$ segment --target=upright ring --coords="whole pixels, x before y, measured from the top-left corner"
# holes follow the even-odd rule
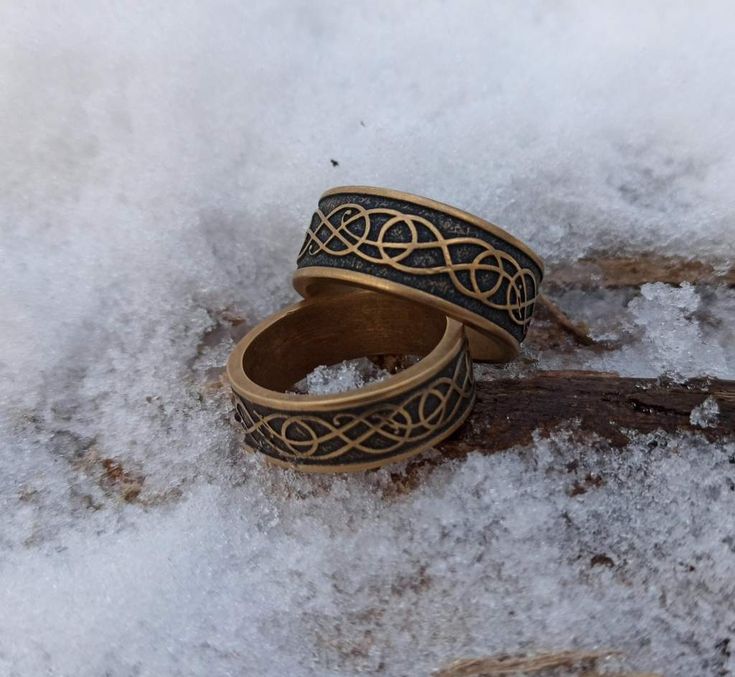
[[[472,365],[462,325],[434,309],[399,298],[364,290],[327,296],[292,305],[256,326],[237,345],[228,359],[227,372],[232,388],[237,420],[244,428],[248,445],[266,454],[270,462],[309,472],[335,472],[363,470],[406,459],[443,440],[462,424],[473,407],[475,395]],[[333,365],[347,359],[390,354],[422,355],[421,360],[397,374],[364,387],[333,395],[306,395],[285,392],[318,365]]]
[[[543,262],[530,248],[497,226],[456,208],[426,198],[387,189],[366,187],[338,187],[322,194],[298,258],[292,284],[306,298],[327,293],[340,286],[355,286],[397,295],[431,305],[467,325],[472,354],[477,360],[508,361],[517,355],[528,328],[543,275]]]

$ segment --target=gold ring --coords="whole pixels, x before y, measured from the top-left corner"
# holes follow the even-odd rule
[[[467,325],[472,355],[478,360],[507,361],[517,356],[529,325],[543,275],[543,261],[527,246],[497,226],[461,210],[429,199],[388,189],[351,186],[331,189],[322,195],[298,257],[298,268],[293,277],[294,288],[306,298],[326,294],[341,286],[362,287],[428,304]]]
[[[328,295],[294,304],[257,325],[237,345],[228,359],[227,374],[232,387],[237,421],[244,427],[247,445],[262,452],[275,464],[309,472],[336,472],[365,470],[410,457],[442,441],[463,423],[474,405],[475,393],[472,366],[463,326],[434,308],[396,297],[362,289],[343,294]],[[318,365],[331,365],[353,358],[400,354],[423,356],[419,361],[399,373],[357,389],[329,395],[300,394],[285,392]]]

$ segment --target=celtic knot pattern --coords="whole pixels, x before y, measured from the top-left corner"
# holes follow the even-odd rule
[[[249,443],[263,452],[285,461],[318,465],[327,462],[346,465],[385,459],[406,453],[432,440],[442,431],[461,420],[471,407],[474,400],[474,384],[471,360],[465,345],[450,364],[431,381],[393,399],[355,409],[346,409],[321,413],[283,412],[255,406],[233,392],[237,420],[243,425]]]
[[[538,274],[520,264],[515,257],[480,237],[469,235],[448,235],[427,217],[383,206],[367,207],[354,201],[338,205],[326,214],[319,208],[315,214],[298,257],[299,264],[306,258],[322,254],[340,258],[354,256],[369,264],[416,276],[448,276],[453,286],[462,296],[480,302],[484,307],[504,312],[523,334],[531,318],[539,284]]]

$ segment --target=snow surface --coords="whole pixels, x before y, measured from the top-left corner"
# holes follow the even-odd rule
[[[573,441],[565,432],[522,449],[442,464],[406,493],[397,492],[388,471],[348,477],[305,477],[273,470],[253,456],[241,456],[219,374],[236,335],[294,297],[288,278],[318,194],[332,184],[380,184],[436,197],[497,221],[534,246],[550,265],[599,251],[672,254],[731,266],[735,257],[735,46],[731,3],[527,2],[226,2],[116,3],[100,0],[65,3],[8,1],[0,4],[0,515],[0,675],[22,675],[424,675],[456,658],[522,650],[617,649],[624,667],[686,676],[732,674],[735,636],[735,449],[693,437],[642,436],[621,454]],[[638,375],[735,377],[733,290],[653,284],[636,294],[567,292],[559,302],[575,308],[597,337],[627,338],[615,352],[525,353],[539,368],[596,368]],[[582,495],[570,496],[569,486],[591,474],[603,478]]]
[[[371,383],[379,382],[390,376],[390,372],[377,366],[367,358],[361,358],[350,360],[346,360],[335,365],[320,365],[315,368],[303,379],[295,385],[294,391],[298,393],[323,394],[331,394],[344,392],[353,389],[359,389]]]
[[[691,424],[703,428],[717,427],[720,411],[718,402],[713,396],[709,396],[699,405],[691,410],[690,417]]]

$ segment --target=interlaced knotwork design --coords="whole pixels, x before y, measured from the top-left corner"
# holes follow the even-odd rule
[[[456,290],[466,297],[479,301],[489,308],[506,312],[511,321],[525,330],[530,321],[538,289],[538,281],[532,270],[521,266],[513,256],[482,239],[470,236],[447,236],[428,218],[385,207],[370,208],[354,203],[340,205],[327,214],[318,209],[298,257],[299,262],[306,256],[314,256],[322,252],[335,257],[356,256],[370,263],[417,276],[448,276]]]
[[[461,350],[452,364],[433,380],[396,399],[376,403],[357,410],[340,410],[332,412],[306,413],[274,411],[254,406],[235,393],[233,395],[237,418],[244,428],[249,442],[266,453],[276,450],[283,460],[298,462],[341,462],[349,455],[349,462],[358,462],[403,453],[421,444],[460,419],[471,405],[474,398],[474,384],[471,360],[466,349]]]

